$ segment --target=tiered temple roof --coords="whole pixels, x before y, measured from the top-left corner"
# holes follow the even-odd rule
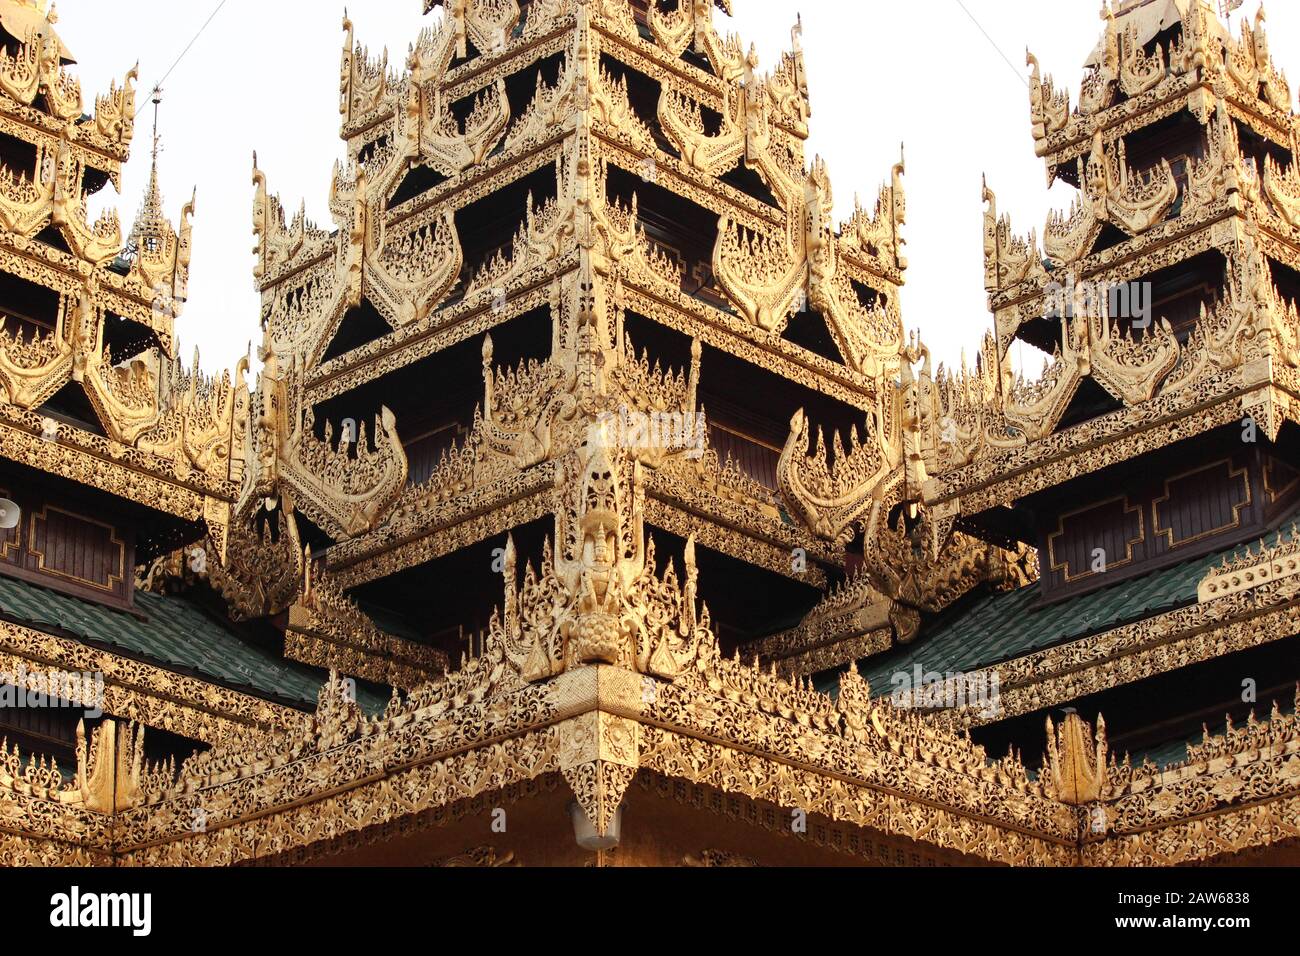
[[[3,0],[0,21],[34,24],[6,46],[0,131],[34,147],[37,165],[0,176],[0,269],[56,293],[55,320],[0,340],[0,492],[43,472],[147,522],[107,599],[29,568],[0,578],[5,659],[106,672],[105,721],[77,726],[65,777],[28,725],[0,760],[0,858],[21,863],[182,864],[342,862],[682,864],[752,863],[1159,864],[1295,855],[1300,844],[1300,732],[1284,710],[1210,736],[1167,769],[1140,760],[1217,699],[1190,678],[1183,708],[1152,716],[1117,691],[1295,637],[1293,539],[1277,531],[1300,507],[1289,451],[1297,313],[1296,120],[1261,19],[1234,38],[1200,0],[1128,3],[1109,11],[1076,108],[1032,67],[1033,137],[1050,175],[1080,188],[1073,211],[1020,239],[985,188],[986,278],[994,324],[975,369],[932,369],[928,347],[902,325],[904,163],[893,168],[875,206],[833,223],[829,166],[804,154],[811,112],[798,34],[772,71],[716,25],[729,0],[477,0],[441,5],[401,62],[367,52],[345,18],[340,107],[344,159],[335,166],[328,227],[288,213],[253,160],[263,366],[254,388],[177,367],[172,323],[185,295],[191,203],[173,231],[154,184],[126,250],[115,220],[84,224],[84,194],[116,177],[131,137],[132,77],[83,119],[48,19]],[[1154,317],[1065,306],[1064,287],[1147,282]],[[889,692],[913,662],[982,697],[959,705]],[[1041,379],[1012,375],[1009,350],[1018,339],[1049,354]],[[1214,487],[1217,503],[1184,506],[1188,489]],[[31,589],[60,592],[40,615]],[[488,825],[495,811],[512,815],[508,835]],[[1300,675],[1269,672],[1264,692]]]

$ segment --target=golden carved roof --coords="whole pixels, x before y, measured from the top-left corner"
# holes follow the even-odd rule
[[[36,34],[51,37],[59,42],[60,61],[66,64],[76,63],[75,59],[52,26],[57,20],[49,0],[0,0],[0,26],[11,36],[20,42],[26,42],[29,37]]]
[[[1213,8],[1209,0],[1125,0],[1115,5],[1113,12],[1116,27],[1121,31],[1132,31],[1138,45],[1145,45],[1158,34],[1182,22],[1191,4],[1197,4],[1212,16],[1206,21],[1213,32],[1224,39],[1229,35],[1213,12]],[[1085,61],[1084,67],[1097,67],[1105,54],[1105,42],[1104,38]]]
[[[836,225],[827,163],[804,156],[809,106],[798,40],[770,74],[714,24],[709,0],[646,9],[644,34],[624,0],[535,0],[459,0],[420,37],[399,69],[359,47],[346,20],[339,99],[348,158],[334,170],[328,229],[286,212],[254,161],[254,226],[264,334],[258,385],[206,379],[171,360],[170,320],[154,319],[164,348],[120,367],[103,355],[105,310],[164,285],[183,289],[192,202],[175,231],[165,220],[155,172],[130,238],[137,254],[124,275],[105,266],[122,245],[115,221],[86,226],[75,189],[0,197],[6,230],[30,241],[44,229],[47,205],[89,275],[57,329],[34,342],[0,339],[0,423],[29,431],[41,400],[69,379],[84,385],[110,434],[99,444],[75,434],[60,449],[71,472],[83,441],[105,462],[133,455],[118,490],[139,495],[146,478],[194,485],[188,498],[149,485],[142,493],[207,526],[208,581],[238,619],[287,614],[286,656],[332,670],[309,719],[231,730],[179,766],[144,761],[142,730],[113,725],[78,738],[75,780],[7,749],[0,756],[0,850],[22,862],[48,859],[50,840],[72,841],[79,861],[228,864],[309,850],[386,826],[391,840],[478,797],[561,779],[600,834],[636,785],[707,788],[742,806],[817,813],[855,838],[874,832],[980,862],[1056,865],[1193,862],[1300,836],[1300,730],[1279,712],[1195,747],[1175,776],[1111,760],[1104,725],[1073,714],[1047,727],[1045,773],[1032,778],[1016,754],[991,761],[952,713],[945,719],[872,695],[852,659],[917,639],[923,615],[943,613],[976,588],[1023,586],[1038,570],[1030,552],[979,541],[957,523],[1077,474],[1075,450],[1180,418],[1190,402],[1237,416],[1246,391],[1271,436],[1292,412],[1268,388],[1294,370],[1300,320],[1270,280],[1266,258],[1296,225],[1295,167],[1248,168],[1233,125],[1245,101],[1269,123],[1282,124],[1282,80],[1259,33],[1225,46],[1223,68],[1204,80],[1206,32],[1193,25],[1177,49],[1148,56],[1134,37],[1192,9],[1180,1],[1120,7],[1136,35],[1107,20],[1107,41],[1076,109],[1034,71],[1032,110],[1039,151],[1078,170],[1079,202],[1029,238],[1017,236],[985,187],[986,281],[996,321],[974,368],[934,369],[923,341],[905,335],[897,304],[906,209],[900,160],[873,206]],[[1089,318],[1061,321],[1059,346],[1041,379],[1012,375],[1006,347],[1042,307],[1053,274],[1070,268],[1130,277],[1167,262],[1160,250],[1207,235],[1230,263],[1226,290],[1185,342],[1160,323],[1141,339]],[[825,429],[806,408],[793,415],[772,488],[763,488],[708,446],[638,448],[613,436],[619,412],[702,420],[701,355],[706,347],[751,362],[862,413],[862,429]],[[460,663],[380,629],[348,592],[501,536],[500,603]],[[481,334],[482,396],[463,441],[412,487],[400,416],[379,405],[369,421],[317,421],[317,407]],[[728,660],[701,592],[704,548],[790,578],[792,552],[820,562],[803,579],[825,595],[801,624],[749,647],[767,661]],[[1231,630],[1239,605],[1289,612],[1291,542],[1217,570],[1203,585],[1202,604],[1157,622],[1162,638]],[[654,242],[641,218],[645,193],[611,197],[615,169],[687,198],[720,223],[706,262],[718,284],[716,303],[686,293],[682,263]],[[1206,130],[1208,149],[1180,181],[1166,161],[1135,171],[1121,127],[1155,90],[1187,105]],[[554,174],[554,195],[518,197],[513,240],[468,270],[457,213],[534,173]],[[546,356],[498,368],[493,333],[501,323],[547,309],[553,336]],[[692,343],[682,369],[651,364],[628,329],[630,312],[664,324]],[[1124,406],[1119,416],[1060,430],[1065,410],[1089,376]],[[666,150],[604,59],[628,59],[661,87],[654,110]],[[1108,632],[1091,645],[1045,651],[1061,681],[1093,679],[1075,656],[1133,647],[1139,636]],[[346,316],[368,302],[389,329],[373,342],[325,361]],[[808,307],[822,315],[842,361],[811,353],[781,334]],[[339,670],[400,688],[383,714],[365,715]],[[507,94],[506,77],[547,56],[558,66],[521,109]],[[126,86],[93,129],[124,150],[135,99]],[[1006,664],[1018,713],[1044,705],[1027,661]],[[770,664],[792,673],[848,664],[834,700]],[[546,519],[540,561],[524,561],[507,532]],[[437,184],[405,200],[397,195],[413,167],[437,173]],[[672,561],[657,560],[653,525],[685,542]],[[858,576],[830,588],[859,536],[864,552]],[[770,200],[726,181],[738,167],[754,172]],[[15,69],[5,90],[32,103],[36,87]],[[304,545],[308,522],[331,542],[323,558]],[[63,144],[60,169],[82,172],[85,159]],[[1095,251],[1105,229],[1124,234],[1119,246]]]

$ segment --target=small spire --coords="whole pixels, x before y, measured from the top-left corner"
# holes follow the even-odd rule
[[[136,251],[142,248],[162,243],[171,235],[171,227],[163,211],[163,200],[158,179],[158,158],[161,151],[160,138],[158,131],[158,113],[162,95],[161,87],[155,87],[151,93],[151,99],[154,108],[153,137],[151,156],[151,169],[149,185],[128,239],[128,249]]]

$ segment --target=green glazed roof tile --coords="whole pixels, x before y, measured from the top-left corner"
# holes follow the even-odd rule
[[[939,621],[927,634],[924,630],[914,643],[858,663],[876,697],[893,691],[892,676],[902,673],[910,676],[919,664],[923,673],[953,674],[977,670],[1196,602],[1199,583],[1210,569],[1221,564],[1226,557],[1244,553],[1246,546],[1238,546],[1045,607],[1035,608],[1039,593],[1037,583],[1009,593],[986,596],[959,615]],[[1281,532],[1274,532],[1250,544],[1253,551],[1276,542]],[[834,690],[838,684],[838,674],[823,682],[823,690]],[[1289,528],[1290,517],[1283,524]]]
[[[299,704],[314,705],[324,678],[319,671],[280,659],[271,652],[248,642],[231,628],[183,598],[143,592],[135,593],[136,614],[104,607],[5,576],[0,576],[0,615],[36,629],[57,629],[80,639],[123,651],[169,669],[187,672],[263,697],[276,697]],[[367,711],[381,710],[388,701],[359,687],[359,701]]]

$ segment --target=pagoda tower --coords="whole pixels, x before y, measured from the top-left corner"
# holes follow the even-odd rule
[[[0,533],[0,736],[41,756],[45,785],[63,785],[54,762],[72,767],[84,731],[106,714],[148,722],[158,730],[150,745],[151,757],[185,756],[230,728],[199,700],[197,687],[135,657],[157,599],[136,588],[136,569],[188,546],[202,554],[207,541],[220,553],[242,477],[242,424],[249,400],[239,372],[210,379],[179,361],[175,324],[184,305],[190,260],[192,200],[183,207],[178,228],[166,219],[155,171],[141,211],[126,240],[113,209],[90,221],[87,204],[107,185],[118,188],[135,130],[135,70],[88,105],[48,4],[5,0],[0,5],[0,492],[6,513]],[[49,675],[80,675],[95,687],[94,694],[62,695]],[[172,659],[177,666],[195,661],[194,648]],[[29,692],[43,703],[25,707]],[[78,711],[96,715],[82,726]]]
[[[1205,0],[1134,0],[1102,9],[1103,31],[1074,104],[1029,55],[1032,133],[1050,183],[1061,180],[1078,190],[1070,211],[1051,215],[1039,238],[1016,235],[987,184],[983,194],[986,286],[995,323],[975,366],[916,379],[920,451],[928,472],[920,507],[936,550],[957,533],[1002,546],[1034,548],[1041,573],[1033,584],[998,595],[974,595],[923,627],[913,643],[858,663],[874,690],[937,712],[991,749],[1039,753],[1042,728],[1076,712],[1098,720],[1099,748],[1132,758],[1110,768],[1094,760],[1092,799],[1132,802],[1132,794],[1183,769],[1185,799],[1208,809],[1226,801],[1206,796],[1207,761],[1254,740],[1285,736],[1297,684],[1294,563],[1300,485],[1297,405],[1300,361],[1300,178],[1298,120],[1284,75],[1271,59],[1263,7],[1234,35]],[[1106,807],[1089,838],[1097,860],[1167,862],[1168,844],[1120,852],[1103,837],[1144,831],[1142,815]],[[1043,356],[1041,375],[1027,375],[1012,364],[1017,350]],[[988,688],[997,692],[972,704],[961,692]],[[1226,737],[1203,730],[1228,716]]]
[[[401,71],[357,45],[346,20],[340,109],[347,158],[335,168],[330,230],[287,215],[254,169],[265,370],[255,401],[250,466],[233,533],[251,535],[269,520],[284,528],[283,551],[311,548],[318,594],[340,598],[380,628],[370,653],[310,626],[307,607],[296,608],[291,653],[383,683],[399,659],[417,682],[475,649],[500,601],[500,576],[507,560],[520,572],[550,544],[555,561],[576,561],[581,542],[573,495],[596,455],[635,513],[635,527],[655,530],[658,562],[696,554],[701,594],[726,652],[799,621],[871,553],[856,522],[865,515],[846,476],[884,480],[874,503],[883,528],[907,485],[898,381],[906,350],[898,308],[904,204],[901,162],[875,208],[834,227],[827,165],[804,156],[809,109],[799,37],[771,74],[759,74],[755,55],[716,31],[709,5],[535,2],[452,5],[410,47]],[[884,631],[914,628],[916,607],[879,596]],[[235,548],[234,580],[253,582],[261,550]],[[283,588],[249,613],[278,614],[298,598],[286,574]],[[630,646],[592,659],[630,664]],[[933,611],[952,599],[928,596]]]

